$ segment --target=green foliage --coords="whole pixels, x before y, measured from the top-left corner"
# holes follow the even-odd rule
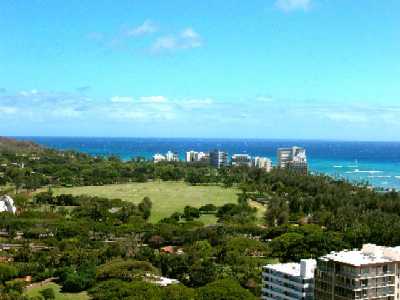
[[[195,219],[200,217],[200,213],[199,209],[190,206],[186,206],[184,209],[183,217],[188,221]]]
[[[51,288],[47,288],[40,291],[40,293],[45,300],[50,300],[55,299],[55,293],[53,289]]]
[[[140,202],[138,206],[139,210],[143,215],[144,219],[147,220],[150,218],[151,213],[152,203],[149,197],[145,197],[142,201],[143,202]]]
[[[159,270],[151,265],[151,263],[143,261],[138,261],[130,259],[126,260],[118,259],[114,259],[98,267],[96,274],[96,279],[102,281],[112,279],[116,279],[123,280],[127,281],[138,280],[145,278],[147,274],[155,275],[159,274]]]
[[[169,286],[162,289],[162,300],[194,300],[195,298],[195,290],[192,289],[184,286],[185,285],[179,284],[175,284]]]
[[[2,263],[0,263],[0,284],[3,283],[3,284],[7,281],[17,276],[18,274],[18,273],[17,269],[13,266],[8,264]]]
[[[119,280],[113,279],[98,283],[92,290],[89,290],[89,294],[92,298],[92,300],[99,300],[120,299],[143,300],[157,300],[162,299],[162,292],[160,288],[152,284],[144,282],[127,282]]]
[[[210,283],[205,286],[198,289],[196,300],[256,300],[257,298],[252,294],[248,291],[240,286],[236,281],[229,279],[225,279]]]

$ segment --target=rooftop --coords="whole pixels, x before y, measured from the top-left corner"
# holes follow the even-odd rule
[[[400,247],[390,247],[378,246],[374,244],[364,244],[361,250],[346,250],[338,252],[333,252],[325,256],[321,257],[321,259],[326,261],[330,260],[347,264],[354,266],[360,266],[364,265],[386,263],[391,262],[400,261]]]
[[[314,270],[316,266],[316,261],[313,259],[304,259],[299,263],[289,263],[275,264],[267,265],[266,267],[275,271],[279,272],[295,277],[309,278],[313,278],[314,276]]]

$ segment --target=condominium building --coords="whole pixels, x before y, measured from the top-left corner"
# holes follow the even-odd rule
[[[209,157],[210,163],[211,165],[216,168],[220,168],[228,165],[228,159],[227,153],[219,150],[215,150],[211,152],[210,153]]]
[[[195,162],[199,161],[199,152],[197,152],[192,150],[187,152],[186,153],[186,162]]]
[[[166,160],[166,157],[163,155],[159,153],[158,153],[154,155],[153,158],[154,163],[156,163],[161,162]]]
[[[234,154],[231,158],[231,162],[232,166],[244,166],[251,167],[252,165],[252,159],[250,155],[246,154]]]
[[[198,155],[198,161],[201,162],[208,163],[210,159],[210,157],[209,153],[203,152],[199,152]]]
[[[186,162],[190,163],[195,162],[203,162],[205,163],[209,161],[209,153],[193,151],[194,150],[186,152]]]
[[[262,275],[263,276],[262,299],[265,300],[314,300],[314,273],[316,265],[316,261],[313,259],[305,259],[297,263],[272,264],[264,267]]]
[[[165,157],[168,162],[174,162],[179,161],[179,157],[177,153],[176,152],[168,151],[165,156]]]
[[[301,173],[306,174],[308,171],[308,167],[306,153],[306,149],[299,147],[295,146],[290,148],[279,148],[277,153],[278,163],[278,167],[284,169],[289,169]]]
[[[270,172],[272,169],[272,163],[270,159],[266,157],[255,157],[254,160],[254,166],[257,168],[263,169],[267,172]]]
[[[368,299],[381,300],[396,300],[400,299],[399,291],[400,261],[400,247],[384,247],[371,244],[365,244],[361,250],[356,250],[336,252],[331,253],[318,259],[315,274],[315,299],[322,300],[338,300],[357,299],[364,300]]]

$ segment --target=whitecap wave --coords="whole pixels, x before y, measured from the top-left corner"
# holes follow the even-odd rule
[[[383,173],[383,171],[373,170],[362,170],[356,169],[352,171],[354,172],[352,173],[365,173],[372,174]]]

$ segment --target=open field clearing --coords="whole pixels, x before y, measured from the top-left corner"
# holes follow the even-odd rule
[[[45,283],[47,284],[40,285],[36,285],[32,288],[28,288],[27,292],[24,294],[30,297],[41,296],[39,292],[47,288],[51,288],[54,290],[55,294],[55,300],[86,300],[90,299],[86,292],[76,293],[77,294],[67,293],[61,293],[60,291],[61,287],[58,284],[54,283]]]
[[[66,188],[54,188],[55,194],[61,194],[86,195],[110,198],[116,198],[135,203],[139,203],[145,196],[149,197],[153,203],[152,215],[150,221],[156,222],[165,217],[169,216],[176,211],[183,212],[184,207],[188,205],[196,207],[211,203],[218,206],[228,203],[236,203],[238,190],[234,188],[225,188],[217,186],[192,186],[182,182],[157,182],[119,184],[102,186],[93,186]],[[215,223],[215,217],[212,215],[201,216],[200,220],[207,224],[211,223]]]

